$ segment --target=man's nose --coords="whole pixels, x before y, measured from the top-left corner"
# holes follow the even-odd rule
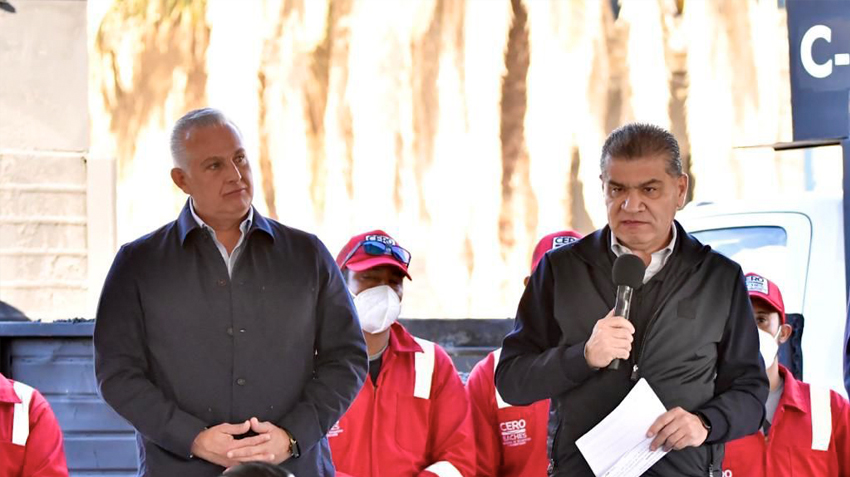
[[[238,166],[233,162],[229,162],[229,167],[227,180],[231,182],[237,182],[243,178]]]
[[[642,199],[639,192],[634,189],[630,189],[627,193],[625,199],[622,204],[622,209],[627,212],[638,212],[642,210],[643,204]]]

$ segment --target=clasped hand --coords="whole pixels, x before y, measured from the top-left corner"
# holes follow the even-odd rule
[[[260,422],[256,417],[239,424],[221,424],[202,431],[195,439],[192,446],[192,455],[223,467],[229,468],[243,462],[256,461],[262,461],[278,464],[290,458],[290,438],[286,431],[268,422]],[[235,438],[250,431],[254,431],[257,435],[241,439]]]

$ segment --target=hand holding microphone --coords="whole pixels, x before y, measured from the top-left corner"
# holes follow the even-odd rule
[[[598,368],[618,369],[620,361],[628,359],[632,346],[635,330],[632,324],[628,321],[632,295],[633,291],[642,285],[645,268],[643,261],[635,255],[623,254],[615,260],[613,270],[613,280],[617,287],[615,307],[607,316],[597,322],[585,347],[585,358],[590,366]]]
[[[611,310],[606,317],[597,321],[592,333],[585,347],[585,359],[592,368],[605,368],[621,359],[628,359],[635,330],[632,324],[627,320],[614,314],[614,310]]]

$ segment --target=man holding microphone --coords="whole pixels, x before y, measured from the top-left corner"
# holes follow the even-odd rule
[[[757,334],[740,266],[698,242],[674,220],[676,211],[684,206],[689,180],[682,170],[677,141],[669,132],[648,124],[628,124],[611,133],[604,144],[601,156],[601,182],[607,208],[608,225],[570,247],[554,250],[545,256],[533,274],[518,307],[514,329],[505,339],[495,378],[498,391],[506,402],[520,406],[551,397],[560,410],[551,453],[550,476],[593,476],[575,441],[607,416],[641,378],[645,378],[667,409],[646,432],[653,440],[651,449],[673,450],[643,474],[649,476],[694,476],[719,475],[725,442],[754,432],[762,422],[769,385],[759,356]],[[615,258],[625,254],[636,254],[646,266],[642,287],[634,292],[629,320],[613,315],[616,288],[610,277]],[[605,370],[615,358],[626,361],[616,370]]]

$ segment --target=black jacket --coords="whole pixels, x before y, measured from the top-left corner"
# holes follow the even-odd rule
[[[113,263],[101,295],[94,332],[95,364],[99,389],[105,401],[136,428],[142,476],[215,477],[224,469],[189,455],[193,440],[203,428],[223,423],[240,423],[253,416],[288,430],[298,441],[302,456],[281,465],[300,477],[330,477],[334,474],[326,434],[357,395],[367,372],[366,348],[349,292],[333,259],[317,237],[284,226],[256,212],[231,278],[210,234],[198,226],[186,204],[178,220],[121,248]]]
[[[655,290],[654,306],[644,305],[645,316],[630,317],[644,322],[638,329],[628,365],[616,371],[590,369],[584,357],[584,347],[596,322],[613,309],[616,291],[610,276],[615,256],[610,250],[610,230],[607,226],[582,240],[549,252],[537,267],[520,302],[513,331],[505,339],[495,378],[500,395],[510,404],[523,405],[552,397],[560,418],[551,453],[556,475],[593,476],[592,472],[574,443],[618,405],[640,377],[646,378],[668,410],[678,406],[705,416],[713,427],[704,446],[671,452],[644,475],[679,476],[718,475],[723,455],[723,443],[755,432],[762,422],[769,385],[759,351],[757,331],[740,266],[698,242],[678,225],[678,236],[673,253],[659,275],[634,294],[638,300],[644,289]]]

